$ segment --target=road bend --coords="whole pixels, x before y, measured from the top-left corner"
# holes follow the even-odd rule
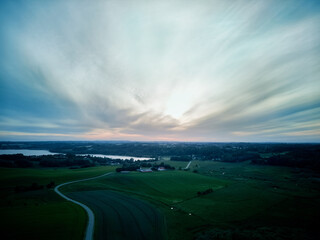
[[[103,174],[98,176],[89,178],[71,181],[63,183],[55,187],[54,191],[63,198],[80,206],[85,210],[88,216],[88,221],[86,230],[84,240],[91,240],[93,239],[94,227],[94,214],[92,210],[87,206],[84,204],[70,198],[65,195],[59,191],[59,188],[63,186],[71,184],[76,183],[87,181],[99,178],[112,174],[111,172],[109,173]]]

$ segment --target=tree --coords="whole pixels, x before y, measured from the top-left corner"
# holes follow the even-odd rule
[[[47,189],[53,188],[55,186],[55,182],[53,181],[50,182],[50,183],[46,185]]]

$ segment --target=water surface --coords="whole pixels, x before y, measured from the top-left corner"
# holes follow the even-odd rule
[[[20,149],[0,149],[0,155],[9,154],[23,154],[25,156],[34,156],[49,155],[60,154],[58,153],[53,153],[46,150],[38,150]]]
[[[0,155],[7,154],[22,154],[26,156],[36,156],[47,155],[62,154],[60,153],[53,153],[46,150],[38,150],[20,149],[0,149]],[[152,160],[153,158],[140,157],[126,156],[118,155],[114,155],[94,154],[77,154],[75,155],[81,156],[85,156],[89,155],[93,157],[100,157],[104,158],[117,159],[128,160],[132,159],[135,161],[141,160],[139,161],[148,160]]]

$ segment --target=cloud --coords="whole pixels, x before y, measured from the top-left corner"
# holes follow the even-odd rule
[[[4,1],[1,19],[3,23],[0,29],[0,72],[1,95],[0,126],[5,133],[2,138],[18,132],[20,137],[29,134],[34,134],[35,139],[42,134],[63,134],[76,139],[128,139],[133,140],[172,139],[177,140],[194,139],[206,141],[274,141],[278,139],[291,141],[320,140],[314,133],[319,132],[319,125],[314,123],[320,116],[319,109],[320,97],[318,93],[320,72],[319,57],[320,38],[318,27],[320,22],[319,5],[315,2],[243,1],[234,2],[214,1],[134,1],[84,1]],[[306,134],[293,134],[302,131]]]

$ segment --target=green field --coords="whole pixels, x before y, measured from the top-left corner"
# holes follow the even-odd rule
[[[61,190],[68,195],[90,206],[96,214],[96,240],[108,235],[110,239],[130,239],[134,236],[138,239],[206,239],[319,239],[319,232],[317,224],[320,214],[320,178],[310,170],[280,167],[253,165],[248,162],[236,163],[229,163],[206,161],[192,161],[189,172],[181,170],[146,173],[132,172],[127,174],[117,173],[98,179],[64,186]],[[52,190],[44,190],[22,193],[15,193],[11,190],[17,184],[37,182],[43,184],[53,180],[57,183],[94,176],[113,170],[110,166],[75,170],[65,169],[48,170],[32,169],[1,169],[1,207],[4,229],[7,239],[22,239],[26,236],[33,239],[63,239],[82,239],[86,217],[84,211],[79,207],[60,199]],[[179,162],[165,161],[178,169],[186,166],[188,162]],[[213,189],[212,193],[198,196],[197,192]],[[23,230],[19,234],[17,228]]]
[[[141,239],[166,239],[166,229],[165,218],[158,210],[148,203],[134,198],[129,197],[126,195],[111,191],[99,190],[97,191],[86,191],[69,193],[68,196],[84,203],[92,209],[95,213],[96,224],[95,239]]]
[[[307,170],[298,172],[291,168],[253,165],[247,162],[237,163],[229,163],[202,161],[193,161],[189,171],[173,171],[146,173],[140,173],[134,172],[127,174],[118,173],[101,179],[84,183],[71,185],[64,188],[65,192],[96,190],[107,190],[119,191],[150,202],[165,214],[167,223],[169,239],[192,239],[196,236],[212,239],[212,235],[222,239],[231,239],[230,236],[237,235],[246,239],[261,239],[268,235],[270,239],[286,239],[285,236],[291,236],[290,239],[317,239],[315,236],[319,233],[315,224],[319,216],[320,203],[319,192],[319,182],[312,181]],[[197,191],[203,191],[211,187],[214,192],[203,196],[197,196]],[[167,162],[177,167],[186,165],[185,162],[171,162]],[[195,169],[199,173],[192,173]]]
[[[136,198],[139,198],[148,201],[158,208],[165,214],[167,223],[169,238],[172,239],[180,239],[185,236],[190,238],[190,230],[186,232],[186,228],[197,228],[203,226],[206,222],[199,216],[191,215],[177,205],[197,197],[197,191],[203,191],[209,188],[216,190],[220,189],[227,185],[228,181],[216,179],[201,175],[183,171],[167,171],[165,172],[142,173],[134,172],[127,174],[116,173],[107,177],[95,180],[72,185],[68,185],[62,189],[65,192],[75,192],[80,193],[80,191],[99,190],[104,190],[106,189],[120,191]],[[80,198],[76,200],[82,200]]]
[[[98,168],[87,168],[71,170],[69,169],[16,169],[0,168],[0,200],[1,222],[0,226],[3,239],[82,239],[86,224],[86,214],[82,208],[66,201],[60,197],[51,189],[44,189],[19,193],[15,193],[14,188],[19,185],[28,185],[35,183],[46,185],[52,180],[57,184],[68,181],[87,177],[96,176],[109,171],[114,171],[114,167],[100,167]]]

